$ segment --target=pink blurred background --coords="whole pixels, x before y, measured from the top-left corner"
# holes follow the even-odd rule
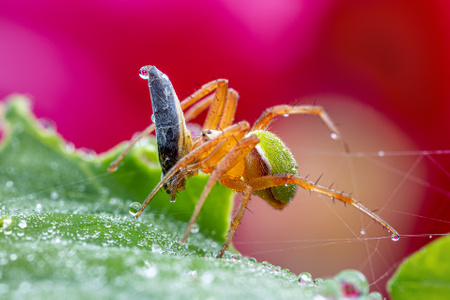
[[[450,104],[449,100],[450,84],[450,4],[445,1],[339,1],[328,0],[306,1],[295,0],[149,1],[106,1],[102,0],[60,1],[19,1],[0,1],[0,99],[14,92],[29,94],[34,100],[34,110],[38,116],[54,119],[61,134],[78,147],[86,147],[102,153],[150,123],[151,109],[147,86],[136,73],[142,65],[153,64],[169,76],[181,99],[203,84],[215,78],[227,78],[241,96],[236,119],[253,122],[266,107],[278,104],[317,103],[324,106],[340,127],[353,152],[450,150]],[[422,156],[423,152],[407,155],[405,159],[392,156],[381,162],[364,155],[361,163],[355,153],[345,158],[320,121],[305,117],[280,118],[273,129],[284,138],[298,159],[301,173],[316,178],[323,173],[323,185],[335,184],[346,191],[356,191],[356,196],[407,235],[449,232],[449,194],[450,155]],[[371,289],[383,291],[384,284],[404,257],[431,240],[415,236],[394,244],[390,241],[378,240],[375,245],[356,239],[362,226],[378,237],[388,235],[352,209],[332,204],[326,198],[318,208],[311,209],[316,196],[300,192],[299,199],[283,212],[275,212],[261,201],[254,200],[234,243],[244,254],[288,268],[297,273],[307,271],[316,277],[332,276],[342,269],[350,267],[362,270],[373,284]],[[356,225],[349,220],[343,225],[344,233],[333,233],[337,224],[335,211],[344,219],[356,216]],[[366,176],[367,189],[354,180]],[[379,260],[368,259],[373,248]],[[325,239],[307,246],[309,239]],[[299,219],[308,220],[303,224],[296,224]],[[353,238],[351,243],[344,242],[347,237]],[[402,183],[405,178],[411,186]]]

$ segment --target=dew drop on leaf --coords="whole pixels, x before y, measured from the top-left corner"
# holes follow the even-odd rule
[[[304,273],[299,274],[299,281],[301,285],[305,286],[309,286],[313,285],[313,278],[311,274],[307,272],[302,272]]]
[[[151,249],[152,247],[152,251],[153,253],[157,253],[159,254],[163,253],[163,249],[162,248],[159,244],[155,243],[153,245],[152,243]]]
[[[368,295],[369,297],[369,299],[374,300],[380,300],[384,299],[382,295],[378,292],[373,292]]]
[[[315,286],[319,286],[323,284],[324,280],[321,278],[318,278],[314,279],[314,284]]]
[[[334,277],[334,280],[340,285],[341,289],[341,295],[345,298],[354,298],[363,297],[367,295],[369,291],[369,286],[367,281],[364,275],[360,272],[356,270],[344,270]]]
[[[42,127],[43,128],[50,131],[56,131],[56,124],[53,120],[46,118],[40,118],[39,117],[38,122]]]
[[[69,153],[73,153],[75,150],[75,146],[74,144],[70,142],[66,142],[65,145],[65,150]]]
[[[213,273],[209,272],[205,272],[205,273],[201,275],[200,280],[202,284],[203,285],[207,286],[211,284],[214,281],[215,277]]]
[[[40,213],[42,210],[42,206],[39,202],[38,204],[36,204],[35,208],[35,212]]]
[[[5,229],[9,227],[12,223],[12,219],[8,216],[5,217],[1,219],[0,220],[0,225],[1,225],[0,229]]]
[[[25,220],[21,220],[18,222],[18,226],[23,229],[27,227],[27,222]]]

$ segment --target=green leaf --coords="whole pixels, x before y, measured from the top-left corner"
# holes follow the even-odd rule
[[[432,242],[413,254],[403,262],[388,283],[388,291],[393,299],[447,299],[450,294],[450,261],[449,257],[450,251],[450,236],[444,236]]]
[[[204,174],[189,179],[185,190],[178,195],[176,203],[170,203],[168,194],[159,192],[138,220],[127,213],[130,202],[143,201],[160,179],[156,142],[151,138],[141,141],[128,155],[115,173],[107,174],[107,166],[124,149],[125,143],[99,156],[90,151],[75,149],[52,129],[42,125],[30,112],[29,101],[17,95],[0,106],[0,123],[4,129],[0,153],[0,299],[11,299],[228,299],[232,298],[259,299],[288,299],[311,298],[318,294],[337,297],[341,291],[339,284],[354,285],[353,281],[319,280],[316,288],[309,275],[306,282],[299,282],[297,277],[288,271],[267,263],[257,263],[253,258],[243,258],[233,251],[227,252],[224,259],[215,259],[222,246],[229,224],[233,192],[218,184],[213,189],[198,218],[198,231],[191,233],[187,244],[177,242],[183,234],[196,202],[208,178]],[[364,290],[356,287],[351,291]]]

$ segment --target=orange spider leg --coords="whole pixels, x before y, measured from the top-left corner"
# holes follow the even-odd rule
[[[108,168],[108,172],[112,173],[112,172],[116,171],[119,164],[139,140],[151,133],[155,130],[155,124],[153,123],[150,125],[136,137],[132,140],[124,151],[110,164]]]
[[[202,128],[207,129],[222,129],[227,127],[231,125],[234,119],[235,114],[239,97],[238,93],[233,89],[228,89],[226,98],[222,100],[223,109],[222,111],[222,115],[214,116],[214,117],[219,119],[219,123],[216,128],[210,128],[206,126],[207,124]],[[216,93],[211,95],[209,95],[191,107],[184,115],[186,122],[196,118],[202,112],[212,105],[214,99],[217,99]],[[218,110],[214,110],[215,113],[217,114]],[[214,112],[210,109],[211,114]]]
[[[259,138],[255,135],[251,135],[241,140],[227,153],[216,167],[209,177],[208,181],[196,205],[193,213],[184,236],[180,241],[182,243],[186,242],[191,230],[206,199],[213,186],[220,180],[223,175],[232,170],[237,163],[242,161],[236,160],[242,156],[238,154],[247,155],[259,142]],[[230,137],[231,140],[235,137]],[[241,172],[243,172],[243,167]]]
[[[222,116],[228,92],[228,80],[224,79],[218,79],[205,84],[197,91],[190,96],[183,100],[180,104],[183,110],[188,107],[192,105],[196,102],[215,90],[214,98],[210,106],[210,108],[204,124],[203,128],[216,129]]]
[[[224,105],[223,114],[218,125],[218,129],[222,129],[226,128],[232,124],[233,123],[237,107],[237,103],[239,98],[239,94],[234,89],[230,88],[231,89],[228,89],[226,101]]]
[[[226,177],[221,179],[221,183],[227,187],[234,190],[238,192],[242,192],[243,194],[239,207],[232,221],[226,241],[217,257],[221,258],[231,242],[239,224],[240,224],[242,218],[246,208],[249,203],[251,198],[252,190],[251,186],[247,184],[241,180],[237,180]]]
[[[274,117],[278,115],[301,114],[311,114],[318,115],[326,125],[332,133],[332,137],[340,142],[344,149],[348,154],[349,148],[347,144],[343,141],[342,136],[334,123],[325,111],[321,106],[307,105],[290,106],[288,105],[277,105],[279,106],[274,106],[265,110],[258,120],[256,121],[251,130],[251,131],[258,130],[265,130]]]
[[[184,110],[200,100],[201,99],[212,92],[217,89],[218,85],[222,82],[229,82],[225,79],[218,79],[207,83],[203,85],[199,89],[179,103],[183,111]]]
[[[165,183],[169,180],[181,169],[187,166],[193,162],[197,162],[202,160],[208,153],[209,155],[209,150],[214,147],[222,141],[232,136],[244,131],[247,131],[250,127],[248,122],[242,121],[223,130],[220,135],[215,136],[214,138],[204,143],[197,148],[194,149],[185,156],[183,157],[168,171],[146,199],[136,215],[137,218],[142,212],[154,196]]]
[[[184,114],[185,119],[186,123],[194,119],[201,113],[208,108],[209,108],[215,96],[216,95],[212,94],[206,97],[194,105],[187,111]]]
[[[228,80],[223,80],[218,83],[217,88],[215,92],[215,96],[212,102],[209,110],[205,120],[203,128],[216,130],[222,117],[227,97],[228,84]]]
[[[289,174],[277,174],[275,175],[271,175],[250,179],[247,183],[255,190],[260,190],[276,186],[288,184],[296,184],[305,189],[313,191],[322,194],[349,204],[355,207],[362,212],[366,214],[375,221],[395,235],[398,235],[398,232],[384,220],[349,195],[317,184],[305,178]]]

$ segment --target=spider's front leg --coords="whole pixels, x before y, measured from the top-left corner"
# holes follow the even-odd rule
[[[278,115],[301,114],[311,114],[318,115],[328,128],[331,132],[332,138],[339,141],[346,152],[350,152],[349,147],[346,142],[342,138],[342,136],[334,122],[332,120],[321,106],[309,105],[299,105],[295,106],[285,105],[277,105],[279,106],[274,106],[265,110],[258,120],[256,121],[251,130],[251,131],[258,130],[265,130],[268,126],[274,117]]]
[[[186,123],[187,122],[197,117],[200,113],[209,108],[208,114],[203,125],[203,129],[207,129],[218,130],[223,129],[231,125],[233,122],[239,97],[238,93],[234,89],[228,88],[228,81],[224,79],[219,79],[210,82],[204,85],[196,92],[181,102],[181,107],[184,111],[188,107],[192,106],[185,114]],[[214,94],[208,95],[214,91]]]
[[[255,190],[262,190],[278,186],[293,184],[295,184],[307,190],[313,191],[330,197],[333,199],[337,199],[345,203],[348,203],[367,215],[383,227],[391,232],[393,237],[398,238],[399,236],[398,232],[390,225],[380,217],[349,195],[317,184],[305,178],[291,174],[277,174],[275,175],[270,175],[251,179],[247,183]]]

